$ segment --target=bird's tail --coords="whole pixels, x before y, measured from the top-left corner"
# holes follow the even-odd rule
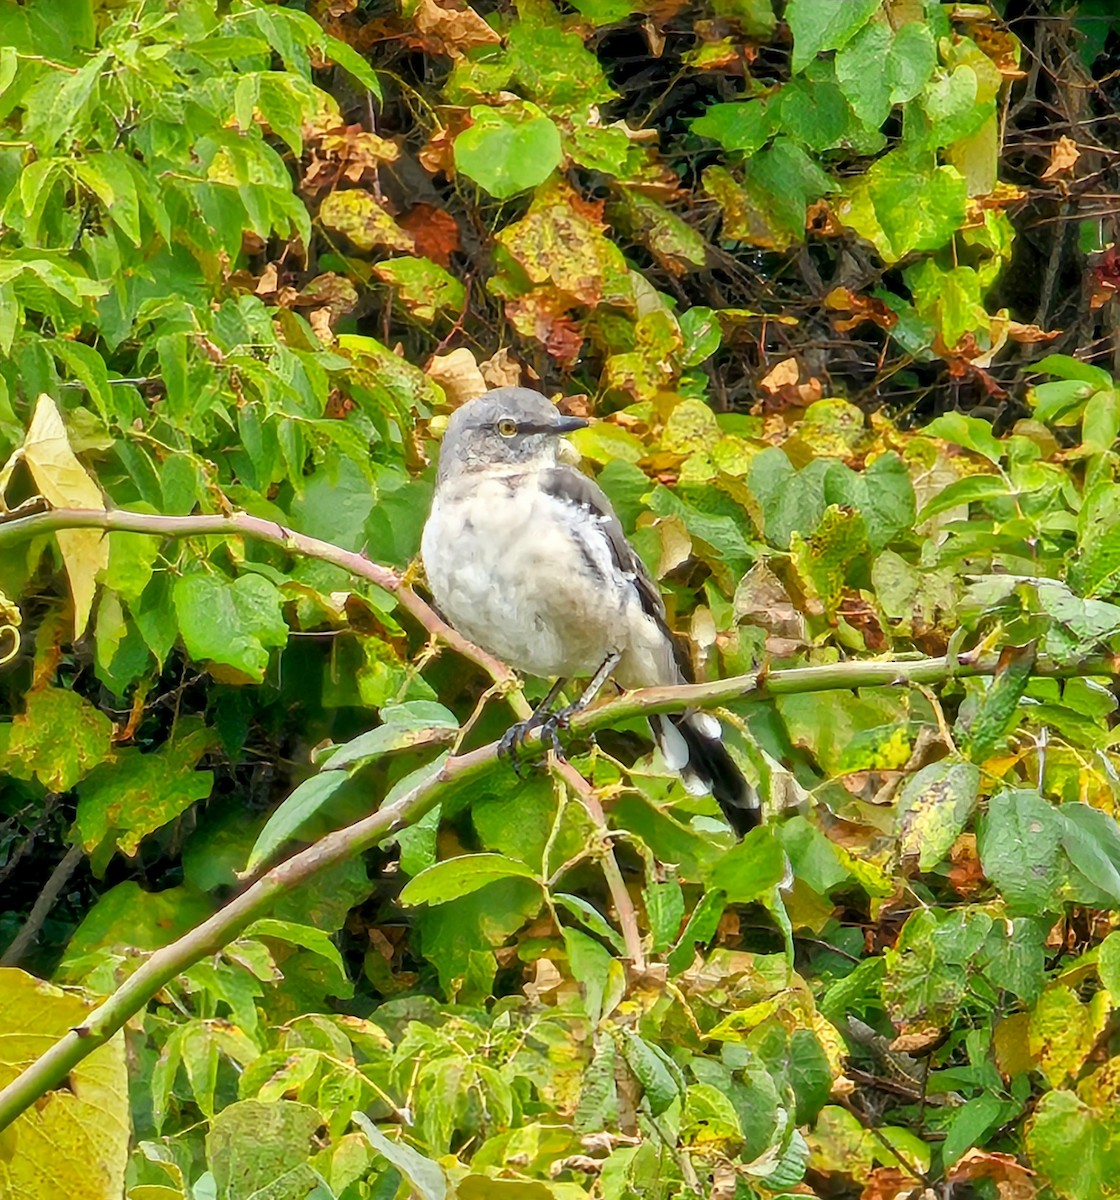
[[[693,710],[682,713],[656,715],[650,718],[651,729],[667,765],[679,773],[687,790],[693,795],[712,794],[717,801],[725,817],[740,837],[761,823],[761,807],[757,792],[744,776],[722,741],[722,728],[717,718],[708,713]]]

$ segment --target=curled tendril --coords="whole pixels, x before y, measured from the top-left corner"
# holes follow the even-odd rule
[[[20,632],[18,626],[8,622],[0,624],[0,639],[10,638],[10,646],[5,650],[0,652],[0,666],[5,665],[15,657],[19,650],[21,642]]]

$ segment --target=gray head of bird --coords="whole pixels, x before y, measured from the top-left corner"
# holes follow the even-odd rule
[[[563,414],[544,395],[531,389],[504,386],[464,403],[450,416],[440,451],[439,481],[466,472],[493,469],[539,470],[557,465],[561,459],[562,435],[587,426],[588,420]]]

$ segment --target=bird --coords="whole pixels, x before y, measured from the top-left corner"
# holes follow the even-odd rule
[[[609,677],[625,690],[689,682],[690,674],[671,631],[659,589],[629,541],[609,500],[597,483],[563,458],[564,435],[590,424],[583,418],[565,415],[542,393],[523,387],[499,387],[462,404],[450,415],[441,445],[434,498],[421,538],[421,560],[436,608],[458,632],[520,673],[557,681],[531,718],[510,730],[501,745],[508,752],[532,727],[545,726],[555,742],[555,725],[588,704]],[[722,742],[722,726],[714,714],[693,709],[650,717],[651,731],[667,765],[678,773],[690,794],[712,794],[738,837],[761,823],[760,799]],[[555,715],[547,711],[567,680],[591,680],[575,704]]]

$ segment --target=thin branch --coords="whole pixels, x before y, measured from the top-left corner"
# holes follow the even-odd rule
[[[217,952],[271,905],[273,899],[329,867],[358,854],[420,819],[439,800],[442,786],[452,780],[483,773],[498,764],[497,741],[463,755],[448,757],[440,769],[393,803],[350,826],[334,832],[266,873],[232,902],[182,938],[155,953],[76,1030],[71,1031],[0,1092],[0,1131],[47,1090],[57,1087],[78,1062],[110,1037],[162,987],[207,954]],[[742,675],[714,683],[645,689],[593,706],[571,718],[570,727],[574,734],[585,734],[637,715],[715,706],[734,698],[752,698],[896,684],[937,683],[952,677],[995,675],[1000,657],[994,653],[966,663],[949,663],[945,657],[910,661],[852,662]],[[1103,655],[1074,664],[1037,661],[1032,674],[1049,677],[1115,676],[1116,659]],[[526,743],[540,745],[540,730],[531,731]],[[611,892],[618,908],[618,894]]]
[[[495,682],[501,684],[519,715],[528,716],[528,705],[515,703],[516,676],[505,664],[461,636],[406,584],[400,573],[370,560],[362,553],[346,550],[330,543],[292,531],[278,523],[242,513],[229,516],[215,515],[173,516],[140,513],[122,509],[106,511],[96,510],[54,509],[0,522],[0,549],[61,529],[94,528],[112,531],[143,533],[170,538],[205,536],[245,536],[276,545],[295,554],[328,562],[395,595],[401,605],[422,625],[458,653],[482,668]]]
[[[0,959],[0,967],[13,966],[18,964],[39,934],[53,905],[84,857],[82,845],[75,845],[70,848],[54,870],[37,898],[24,923]]]
[[[92,1012],[84,1025],[66,1034],[0,1092],[0,1131],[50,1089],[57,1088],[80,1061],[107,1041],[169,981],[208,954],[217,952],[269,908],[274,898],[329,867],[353,857],[420,819],[439,799],[443,784],[492,769],[498,761],[496,742],[465,754],[448,757],[439,769],[388,806],[343,829],[334,832],[270,870],[217,913],[172,944],[154,953],[128,980]],[[597,705],[571,717],[572,734],[587,734],[629,718],[696,707],[713,707],[730,701],[865,687],[934,684],[951,678],[996,674],[1000,656],[992,654],[978,658],[948,657],[886,661],[852,661],[770,672],[759,671],[711,683],[643,689]],[[257,537],[305,555],[329,561],[392,592],[419,621],[502,683],[515,678],[506,666],[456,635],[394,572],[359,555],[253,517],[169,517],[135,513],[55,510],[0,523],[0,548],[59,528],[100,528],[175,537],[236,534]],[[1117,658],[1102,654],[1069,664],[1038,660],[1031,673],[1045,677],[1117,676]],[[642,962],[635,912],[613,858],[615,870],[604,867],[631,956]],[[530,746],[541,741],[538,729],[526,738]],[[576,785],[586,804],[589,784]],[[606,828],[600,809],[597,823]]]

